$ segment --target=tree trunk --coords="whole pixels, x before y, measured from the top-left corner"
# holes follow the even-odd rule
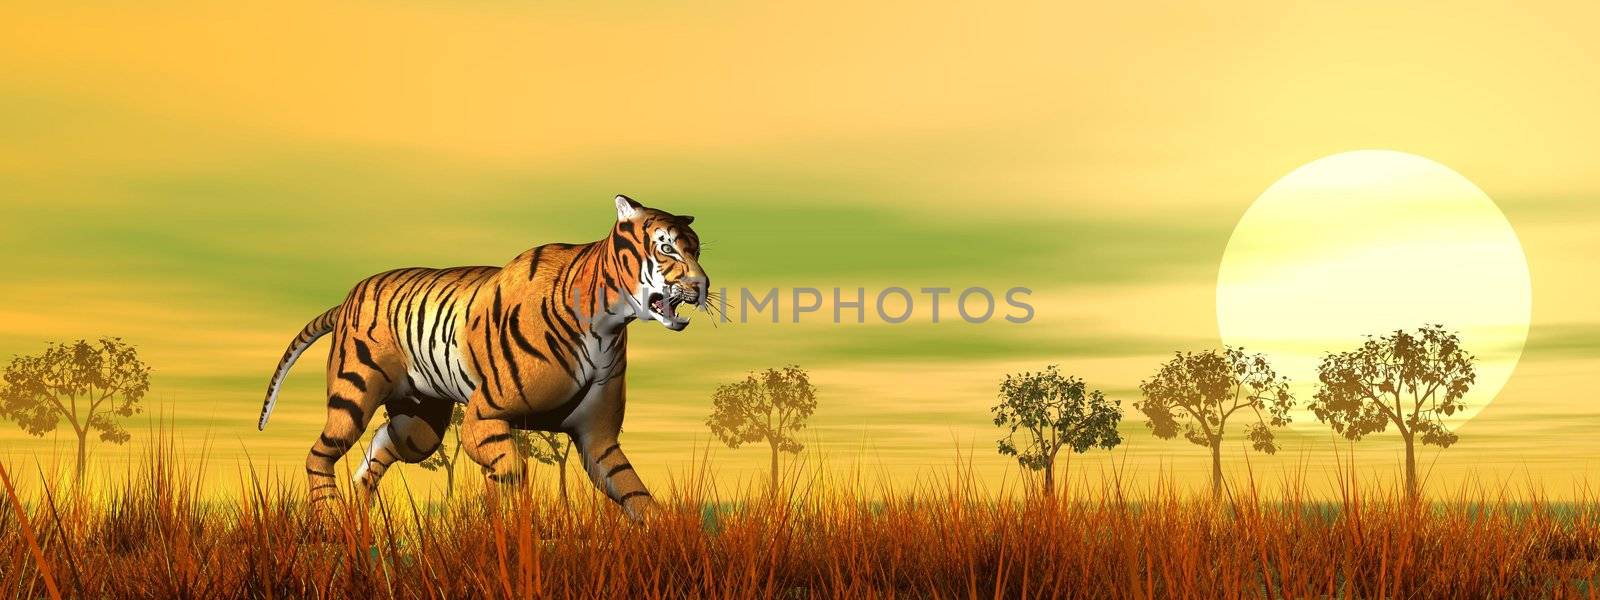
[[[78,432],[78,444],[77,448],[76,477],[75,481],[81,485],[84,476],[86,464],[86,454],[87,430]]]
[[[1044,469],[1044,475],[1043,490],[1046,497],[1053,496],[1055,486],[1054,473],[1055,459],[1056,455],[1053,451],[1047,458]]]
[[[445,466],[445,470],[447,479],[446,498],[447,501],[453,497],[454,477],[453,479],[454,463],[447,463]]]
[[[1222,498],[1223,486],[1223,476],[1220,452],[1221,439],[1213,441],[1211,445],[1212,461],[1212,492],[1213,498],[1219,500]]]
[[[560,496],[564,506],[570,505],[569,500],[567,482],[567,456],[563,455],[558,464],[560,472],[558,476],[558,487]]]
[[[778,492],[779,474],[778,447],[776,443],[769,443],[771,451],[770,460],[770,492],[775,498]]]
[[[1403,434],[1405,445],[1405,476],[1406,496],[1409,501],[1416,501],[1419,496],[1419,492],[1416,472],[1414,435],[1410,433]]]

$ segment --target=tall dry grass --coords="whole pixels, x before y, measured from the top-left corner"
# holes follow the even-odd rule
[[[123,484],[78,491],[44,481],[28,498],[15,491],[20,465],[9,465],[0,510],[0,592],[9,597],[248,598],[465,598],[498,597],[663,598],[979,597],[990,598],[1463,598],[1595,597],[1600,590],[1596,564],[1600,514],[1594,501],[1552,505],[1531,494],[1465,492],[1423,508],[1349,483],[1332,503],[1300,498],[1295,486],[1269,501],[1250,483],[1220,504],[1158,485],[1138,493],[1115,473],[1049,498],[998,501],[981,492],[962,468],[911,493],[867,495],[858,482],[817,479],[794,484],[779,502],[753,489],[741,502],[714,502],[705,469],[664,491],[667,512],[644,527],[630,523],[612,506],[583,494],[570,508],[546,493],[477,490],[446,504],[423,503],[396,487],[365,511],[346,506],[313,517],[298,486],[245,470],[239,498],[208,497],[194,466],[177,461],[167,440],[149,453]]]

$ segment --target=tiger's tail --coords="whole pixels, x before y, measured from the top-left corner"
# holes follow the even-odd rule
[[[284,355],[280,360],[268,386],[265,400],[258,424],[258,430],[264,430],[276,401],[283,379],[301,354],[318,339],[332,331],[336,316],[342,305],[329,309],[308,323],[290,343]]]

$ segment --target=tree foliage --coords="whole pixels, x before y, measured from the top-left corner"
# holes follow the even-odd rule
[[[548,465],[556,465],[565,464],[571,450],[572,446],[566,433],[542,431],[519,431],[515,443],[525,455],[540,463]]]
[[[1444,329],[1442,325],[1427,325],[1413,332],[1399,330],[1380,338],[1369,338],[1356,350],[1327,355],[1318,368],[1320,385],[1310,406],[1315,416],[1352,441],[1395,425],[1407,439],[1419,433],[1424,444],[1444,448],[1456,443],[1458,436],[1445,424],[1445,419],[1464,409],[1463,397],[1475,382],[1474,357],[1463,348],[1456,334]]]
[[[1094,447],[1110,449],[1122,442],[1117,427],[1121,417],[1120,402],[1107,399],[1100,390],[1088,390],[1083,380],[1062,375],[1056,365],[1050,365],[1042,372],[1007,375],[1000,385],[999,402],[992,409],[995,426],[1007,428],[1006,436],[997,441],[998,453],[1015,457],[1022,467],[1036,471],[1050,468],[1059,450],[1064,447],[1081,454]]]
[[[1145,399],[1134,406],[1147,416],[1147,425],[1158,438],[1171,439],[1181,435],[1193,444],[1214,447],[1221,444],[1229,418],[1243,411],[1253,419],[1246,427],[1246,434],[1254,449],[1270,454],[1278,449],[1273,429],[1287,425],[1294,402],[1287,379],[1278,375],[1263,354],[1248,355],[1240,348],[1227,347],[1222,351],[1211,350],[1195,353],[1178,353],[1151,378],[1139,385]]]
[[[797,453],[804,448],[796,436],[817,407],[816,388],[810,383],[808,374],[797,366],[791,365],[780,369],[768,369],[761,373],[751,372],[743,381],[718,386],[713,394],[713,412],[705,422],[713,433],[732,449],[747,443],[766,442],[777,451]]]

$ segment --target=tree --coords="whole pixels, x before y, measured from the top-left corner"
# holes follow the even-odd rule
[[[1317,417],[1349,440],[1356,441],[1369,434],[1385,431],[1391,424],[1397,429],[1405,444],[1405,484],[1408,497],[1415,499],[1419,491],[1414,450],[1419,434],[1422,444],[1447,448],[1459,439],[1443,420],[1464,408],[1463,397],[1475,381],[1474,357],[1463,348],[1456,334],[1445,330],[1442,325],[1427,325],[1413,332],[1398,330],[1382,338],[1370,338],[1355,350],[1326,356],[1318,368],[1320,384],[1310,408]]]
[[[434,453],[418,464],[423,469],[431,471],[443,471],[447,478],[446,499],[453,497],[455,470],[460,463],[461,445],[460,431],[464,418],[463,404],[456,403],[453,408],[449,423],[454,436],[455,441],[453,445],[442,440]],[[453,449],[446,449],[453,446]]]
[[[817,407],[816,389],[809,381],[808,373],[797,366],[791,365],[781,369],[769,369],[761,373],[751,372],[744,381],[718,386],[713,394],[713,412],[705,422],[715,435],[731,448],[738,448],[744,443],[767,442],[771,451],[771,489],[775,494],[778,487],[779,452],[798,453],[804,446],[794,437]]]
[[[1221,450],[1230,418],[1241,411],[1254,420],[1246,426],[1246,435],[1255,450],[1269,454],[1275,453],[1278,448],[1273,429],[1287,425],[1291,419],[1289,412],[1295,403],[1286,378],[1278,376],[1263,354],[1246,355],[1240,348],[1226,347],[1220,352],[1213,350],[1196,353],[1178,353],[1150,379],[1139,384],[1145,400],[1134,405],[1148,417],[1147,425],[1158,439],[1173,439],[1181,433],[1191,443],[1209,448],[1212,456],[1212,491],[1215,498],[1222,494]]]
[[[564,504],[570,503],[567,484],[567,465],[573,445],[569,436],[559,432],[535,431],[515,431],[514,441],[523,455],[544,464],[557,466],[559,473],[559,493]]]
[[[38,437],[54,431],[63,419],[71,426],[77,439],[76,479],[81,481],[86,467],[86,450],[89,433],[96,432],[101,441],[116,444],[126,443],[131,436],[116,420],[142,412],[141,403],[149,388],[150,367],[140,360],[134,347],[115,337],[104,337],[93,343],[82,340],[68,344],[51,344],[39,355],[15,356],[3,374],[5,388],[0,391],[0,415],[15,420],[24,431]]]
[[[1007,436],[998,440],[998,453],[1016,457],[1022,468],[1044,472],[1043,490],[1047,496],[1054,493],[1054,465],[1059,451],[1064,448],[1080,454],[1094,447],[1110,449],[1122,442],[1117,427],[1121,417],[1120,402],[1106,399],[1100,390],[1087,391],[1085,383],[1079,378],[1061,376],[1056,365],[1049,365],[1044,372],[1007,375],[1000,385],[999,403],[992,408],[995,426],[1008,427]],[[1020,429],[1024,432],[1025,445],[1019,448],[1015,440]]]

